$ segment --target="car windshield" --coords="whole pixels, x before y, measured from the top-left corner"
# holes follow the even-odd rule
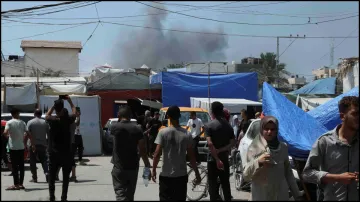
[[[252,140],[256,137],[256,135],[260,133],[260,120],[254,120],[250,127],[248,129],[247,133],[247,137]]]
[[[188,121],[190,118],[190,112],[181,112],[181,116],[179,121],[181,126],[186,126]],[[210,121],[210,117],[208,113],[206,112],[196,112],[196,114],[197,118],[201,119],[201,121],[205,124]]]

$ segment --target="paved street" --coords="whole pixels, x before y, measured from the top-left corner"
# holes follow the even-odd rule
[[[79,200],[92,201],[115,200],[115,197],[111,177],[112,164],[110,162],[111,157],[107,156],[100,157],[86,157],[88,166],[77,166],[77,177],[79,181],[78,183],[70,182],[68,196],[68,200]],[[39,183],[34,184],[29,182],[31,179],[31,173],[29,169],[29,164],[25,164],[26,169],[25,174],[24,186],[26,187],[26,190],[14,191],[5,191],[6,188],[11,185],[13,180],[11,176],[3,176],[10,173],[8,172],[1,172],[1,190],[2,188],[1,200],[11,201],[24,200],[36,201],[41,200],[43,201],[48,200],[49,195],[47,183],[45,181],[45,177],[42,172],[42,168],[40,164],[37,164],[38,170]],[[144,186],[142,178],[143,164],[141,160],[141,166],[139,172],[135,200],[150,200],[157,201],[159,200],[158,193],[158,184],[151,182],[148,187]],[[235,190],[233,178],[231,179],[232,193],[235,200],[246,200],[249,198],[250,194],[246,192],[239,192]],[[56,183],[56,196],[57,200],[60,200],[62,187],[61,188],[61,183]],[[202,201],[209,201],[209,197],[207,197]],[[160,174],[160,167],[156,173]],[[60,179],[62,179],[62,175],[60,174]],[[161,161],[160,163],[159,168],[161,165]]]

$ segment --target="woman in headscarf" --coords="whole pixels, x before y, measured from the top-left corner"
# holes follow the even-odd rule
[[[256,136],[252,143],[250,145],[247,154],[247,161],[244,170],[244,177],[245,181],[251,181],[252,199],[254,201],[262,200],[267,201],[277,200],[278,201],[285,201],[289,200],[288,190],[290,189],[292,194],[296,200],[300,200],[302,194],[299,190],[288,159],[288,148],[286,144],[278,140],[278,120],[274,117],[270,116],[266,116],[261,120],[260,127],[260,134]]]

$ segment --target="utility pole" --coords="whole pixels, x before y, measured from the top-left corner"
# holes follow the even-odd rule
[[[36,89],[37,97],[37,107],[35,108],[40,108],[40,103],[39,96],[40,98],[40,94],[39,90],[40,92],[39,78],[40,74],[39,76],[40,72],[38,68],[36,69],[37,81]]]
[[[7,113],[8,112],[6,102],[6,75],[4,75],[4,98],[3,109],[3,113]]]
[[[331,39],[330,50],[330,67],[333,67],[334,61],[334,48],[335,50],[334,45],[334,38]]]
[[[279,49],[280,43],[279,45],[280,39],[280,38],[299,39],[305,39],[306,37],[306,35],[302,36],[304,37],[297,35],[298,36],[294,36],[290,35],[291,36],[278,36],[277,39],[277,51],[276,58],[277,56],[276,63],[276,71],[278,75],[277,74],[276,83],[278,88],[279,86],[279,78],[278,80],[279,76],[278,67],[280,63],[279,57],[280,57]]]
[[[211,111],[211,107],[210,96],[210,66],[211,62],[208,62],[208,97],[209,109],[209,113]]]

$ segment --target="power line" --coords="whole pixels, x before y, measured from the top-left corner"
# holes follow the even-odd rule
[[[17,9],[5,11],[1,12],[1,14],[10,13],[15,13],[27,11],[33,10],[37,10],[39,9],[51,7],[63,5],[70,4],[78,3],[75,1],[71,1],[73,2],[65,2],[56,4],[44,5],[38,6],[27,8]]]
[[[22,23],[33,24],[48,25],[64,26],[71,25],[80,25],[89,24],[98,23],[98,21],[83,22],[77,23],[62,23],[58,24],[50,23],[39,23],[33,22],[21,21],[6,19],[3,20],[9,21]]]
[[[288,3],[291,1],[287,1],[283,2],[275,2],[271,3],[259,4],[240,6],[241,9],[242,8],[256,6],[266,5],[275,4]],[[152,1],[155,3],[167,5],[173,5],[182,6],[195,7],[199,7],[201,6],[197,6],[185,4],[181,4],[165,3],[156,1]],[[231,2],[234,3],[238,3],[242,1],[237,1],[235,2]],[[215,7],[213,6],[202,6],[205,7]],[[236,7],[230,7],[232,8],[236,8]],[[230,4],[232,3],[227,3]],[[216,5],[219,6],[221,5]],[[237,9],[238,8],[239,8],[238,6]]]
[[[256,35],[234,34],[222,33],[202,32],[195,31],[181,30],[174,29],[160,28],[146,26],[142,26],[127,24],[113,22],[101,21],[104,23],[118,25],[131,27],[142,28],[151,29],[161,31],[169,31],[187,33],[199,34],[210,35],[215,35],[228,36],[245,37],[264,38],[277,38],[277,36]],[[358,36],[354,37],[333,36],[306,36],[306,38],[318,39],[320,38],[324,39],[325,38],[358,38]]]
[[[78,25],[70,27],[69,27],[62,29],[49,32],[38,34],[30,36],[23,37],[6,40],[0,42],[4,43],[2,42],[7,42],[17,40],[28,38],[39,36],[45,35],[47,34],[59,32],[70,29],[82,26],[84,26],[84,24],[80,24],[82,25]]]
[[[95,4],[100,2],[100,1],[98,2],[90,3],[85,5],[77,6],[70,8],[60,10],[49,12],[44,13],[30,14],[22,14],[22,16],[35,16],[33,15],[38,16],[45,15],[49,14],[56,13],[69,10],[77,8],[85,7],[91,5]],[[1,16],[4,17],[8,18],[11,17],[16,17],[16,15],[8,15],[6,16]]]
[[[286,17],[293,18],[313,19],[320,18],[328,18],[344,16],[356,14],[358,14],[358,12],[355,12],[338,15],[319,16],[306,16],[288,15],[283,14],[269,13],[256,11],[246,12],[242,12],[226,11],[219,9],[209,9],[209,11],[224,13],[242,15],[247,15],[270,16]]]
[[[322,23],[335,21],[342,20],[359,16],[359,15],[345,17],[343,18],[335,19],[324,21],[317,22],[313,23],[309,22],[307,23],[289,24],[262,24],[250,23],[242,22],[226,21],[213,19],[195,16],[182,13],[165,9],[160,8],[153,6],[137,1],[134,1],[140,4],[142,4],[149,7],[165,11],[185,16],[194,18],[199,19],[210,21],[225,23],[230,24],[252,25],[263,26],[296,26],[303,25],[318,24]]]
[[[348,36],[349,37],[344,38],[340,43],[333,48],[334,49],[335,49],[341,45],[346,39],[350,38],[350,37],[353,33],[359,29],[359,27],[358,27],[352,31]],[[330,51],[328,52],[321,57],[320,56],[320,60],[326,56],[330,53]]]
[[[281,57],[286,51],[294,42],[297,38],[295,38],[284,50],[280,55],[279,57]]]

